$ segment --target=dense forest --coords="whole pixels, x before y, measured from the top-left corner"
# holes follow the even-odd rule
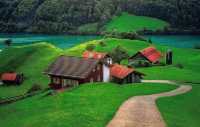
[[[115,15],[119,15],[125,11],[131,13],[131,14],[149,16],[159,18],[169,22],[173,28],[194,30],[196,29],[200,29],[200,15],[199,17],[200,9],[200,0],[0,0],[0,32],[27,32],[50,33],[60,33],[72,31],[76,31],[80,25],[95,23],[98,24],[99,29]]]

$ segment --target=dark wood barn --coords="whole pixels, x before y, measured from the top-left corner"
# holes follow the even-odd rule
[[[23,83],[24,78],[23,74],[11,73],[3,73],[1,76],[1,81],[5,84],[14,84],[19,85]]]
[[[161,52],[159,51],[154,47],[150,46],[150,47],[144,49],[136,53],[136,54],[129,58],[129,65],[142,66],[149,66],[151,64],[158,64],[160,61],[160,59],[162,56]]]
[[[77,85],[89,82],[102,82],[103,80],[103,78],[102,65],[100,61],[95,59],[88,59],[76,57],[64,56],[60,56],[56,61],[51,64],[45,72],[45,74],[49,75],[49,76],[51,80],[50,87],[57,89],[67,87],[77,86]]]
[[[144,75],[144,74],[137,71],[132,68],[131,68],[117,64],[115,64],[111,67],[111,71],[112,81],[117,83],[119,84],[134,83],[140,83],[142,78]]]

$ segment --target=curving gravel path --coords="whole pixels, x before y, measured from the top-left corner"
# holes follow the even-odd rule
[[[139,96],[133,97],[126,101],[122,104],[112,120],[108,123],[107,127],[166,127],[166,125],[156,105],[156,99],[163,97],[175,96],[181,94],[183,94],[191,90],[192,88],[192,86],[188,85],[181,85],[180,87],[176,89],[169,92],[167,92],[156,94],[143,96]],[[175,85],[176,83],[171,81],[165,80],[145,80],[142,82],[157,83],[164,83],[173,84]]]

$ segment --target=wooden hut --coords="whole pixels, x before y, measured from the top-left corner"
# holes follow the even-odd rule
[[[149,64],[158,64],[160,61],[160,59],[162,56],[161,52],[156,49],[155,47],[151,46],[149,47],[148,47],[136,53],[136,54],[129,58],[129,65],[142,66],[149,66]]]
[[[45,72],[45,74],[49,75],[50,79],[51,79],[51,83],[49,84],[51,88],[57,89],[66,87],[77,86],[77,85],[89,82],[102,82],[103,80],[102,64],[101,64],[100,60],[94,59],[88,59],[76,57],[65,56],[61,56],[51,64]]]
[[[139,72],[132,68],[124,66],[118,64],[114,64],[111,68],[111,71],[112,81],[117,83],[119,84],[134,83],[140,83],[142,78],[143,75],[144,77],[144,74]]]
[[[15,84],[19,85],[23,83],[24,78],[23,74],[11,73],[4,73],[1,75],[1,79],[4,84]]]

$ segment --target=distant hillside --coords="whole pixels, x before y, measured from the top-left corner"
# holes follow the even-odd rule
[[[111,21],[106,24],[104,29],[105,29],[106,32],[113,32],[111,31],[120,32],[133,32],[145,30],[150,30],[154,31],[159,30],[163,30],[164,28],[169,26],[170,25],[166,22],[155,18],[153,18],[143,16],[139,16],[131,15],[127,13],[124,13],[120,16],[114,17]]]
[[[192,30],[196,29],[200,29],[200,17],[197,15],[200,11],[200,2],[197,0],[0,0],[0,32],[27,32],[50,33],[58,33],[71,32],[71,33],[79,31],[84,32],[85,27],[90,32],[95,32],[99,30],[104,25],[111,20],[114,15],[118,15],[122,12],[128,12],[135,15],[139,15],[153,17],[157,18],[162,19],[169,22],[172,26],[181,29],[188,29]],[[96,27],[92,29],[87,24],[91,24]],[[84,27],[78,28],[83,25]]]

